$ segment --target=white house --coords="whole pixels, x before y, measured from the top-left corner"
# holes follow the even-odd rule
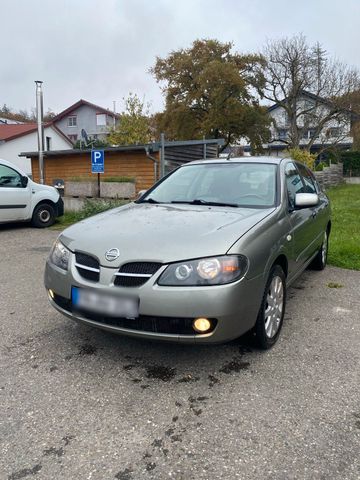
[[[24,122],[15,120],[7,118],[8,117],[0,117],[0,124],[22,124],[26,122]]]
[[[0,124],[0,157],[15,164],[26,173],[31,174],[31,166],[30,159],[18,156],[20,153],[26,151],[35,151],[38,149],[37,130],[37,124]],[[45,150],[64,150],[74,148],[72,143],[55,125],[47,124],[44,128],[44,142]]]
[[[298,115],[297,124],[301,138],[300,141],[300,148],[309,146],[311,140],[310,151],[314,154],[332,146],[342,149],[351,149],[353,142],[353,138],[351,134],[351,130],[354,114],[350,110],[338,109],[337,113],[333,114],[335,107],[328,101],[308,92],[303,91],[297,102],[297,111]],[[290,126],[287,112],[283,105],[286,104],[286,98],[282,103],[275,104],[268,108],[268,112],[272,118],[272,123],[270,128],[271,136],[269,143],[263,146],[271,156],[283,155],[288,146],[290,138]]]

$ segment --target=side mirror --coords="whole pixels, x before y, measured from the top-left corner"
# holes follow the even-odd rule
[[[28,184],[28,180],[29,180],[27,176],[22,176],[21,179],[21,184],[23,188],[26,188]]]
[[[319,201],[319,198],[317,194],[309,193],[299,193],[295,195],[295,207],[300,208],[312,207],[318,205]]]

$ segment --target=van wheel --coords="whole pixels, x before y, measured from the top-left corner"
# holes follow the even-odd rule
[[[271,270],[267,281],[260,309],[257,319],[255,327],[256,338],[258,346],[263,349],[269,349],[275,344],[280,334],[283,322],[285,312],[286,296],[286,279],[283,269],[278,265],[274,265]]]
[[[39,204],[35,209],[33,213],[32,220],[32,225],[37,228],[42,228],[52,226],[55,222],[55,211],[53,206],[49,204]]]

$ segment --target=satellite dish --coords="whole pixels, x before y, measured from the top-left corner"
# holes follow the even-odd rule
[[[82,129],[81,132],[81,137],[86,141],[84,142],[88,143],[88,136],[85,130],[86,129]]]
[[[89,138],[84,128],[83,130],[82,128],[81,133],[81,137],[82,137],[84,141],[85,147],[87,147],[91,146],[92,149],[94,142],[96,141],[93,139],[89,139]]]

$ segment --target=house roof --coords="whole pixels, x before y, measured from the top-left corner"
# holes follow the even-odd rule
[[[115,152],[121,152],[144,151],[146,150],[150,153],[160,152],[161,146],[161,142],[154,142],[149,144],[120,146],[116,147],[106,147],[101,149],[108,153]],[[163,144],[165,148],[180,147],[184,147],[207,144],[205,145],[214,144],[220,146],[224,144],[224,139],[209,139],[207,140],[172,141],[168,141]],[[66,150],[53,150],[44,152],[45,156],[50,157],[74,155],[82,155],[85,153],[90,153],[91,149],[70,149]],[[38,151],[33,152],[22,152],[19,156],[23,157],[36,158],[38,155]]]
[[[300,91],[300,96],[305,97],[307,97],[318,102],[322,103],[329,104],[330,102],[320,97],[305,90]],[[281,105],[286,103],[287,99],[287,97],[278,103],[275,103],[269,107],[268,108],[269,112],[274,110],[277,108],[281,107]]]
[[[17,138],[37,131],[37,124],[33,123],[26,124],[0,124],[0,141],[9,141]],[[73,146],[73,142],[58,128],[50,122],[45,124],[44,123],[44,128],[49,127],[53,129],[59,135],[71,146]]]
[[[70,138],[66,135],[52,122],[51,121],[48,125],[44,125],[50,127],[58,133],[67,143],[73,147],[74,146],[74,142],[70,140]]]
[[[37,130],[37,125],[33,123],[32,124],[0,124],[0,141],[8,141],[35,131]]]
[[[87,101],[83,99],[80,99],[80,100],[61,112],[52,119],[52,122],[55,122],[70,114],[71,112],[84,105],[91,107],[95,109],[100,113],[105,113],[111,116],[116,118],[120,118],[120,115],[110,111],[110,110],[97,105]]]
[[[329,100],[321,97],[305,90],[301,90],[300,95],[300,96],[309,98],[310,99],[315,100],[315,102],[321,103],[329,106],[333,106],[334,104]],[[288,98],[284,98],[281,102],[277,103],[275,103],[269,107],[268,108],[268,112],[270,112],[280,107],[281,107],[281,105],[286,103],[287,99]],[[346,108],[341,108],[341,112],[350,114],[355,118],[360,118],[360,115],[357,114],[351,110]]]

